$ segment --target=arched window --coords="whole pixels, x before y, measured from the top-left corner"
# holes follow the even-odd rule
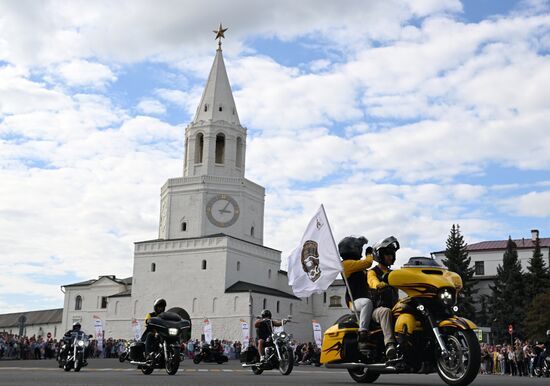
[[[241,137],[238,137],[236,143],[236,167],[240,168],[241,166],[242,168],[242,161],[243,147],[243,143]]]
[[[280,311],[280,301],[277,301],[276,304],[276,312],[279,313]]]
[[[215,158],[215,163],[219,164],[223,164],[224,162],[225,150],[225,136],[222,134],[218,134],[216,137]]]
[[[208,110],[208,106],[206,103],[204,106],[204,111],[207,112]]]
[[[272,273],[270,268],[268,271],[268,279],[271,279],[271,273]]]
[[[212,308],[212,312],[215,313],[216,311],[217,302],[217,298],[215,296],[213,299]]]
[[[196,137],[195,146],[195,163],[198,164],[202,163],[203,161],[204,138],[204,136],[202,133],[199,133]]]
[[[240,271],[240,261],[237,261],[236,270],[239,271]]]
[[[193,298],[192,303],[192,311],[193,313],[198,311],[197,307],[198,305],[198,300],[197,298]]]
[[[116,301],[115,304],[115,314],[116,316],[118,312],[119,302],[119,301]]]
[[[221,103],[219,106],[219,112],[222,112],[223,110]]]
[[[82,308],[82,297],[79,295],[77,295],[75,299],[75,310],[81,310]]]
[[[184,220],[181,224],[181,229],[183,232],[187,231],[187,222],[185,221]]]
[[[238,298],[239,300],[238,296],[235,296],[234,299],[234,312],[237,312],[238,304]]]
[[[250,232],[251,236],[254,237],[254,234],[255,230],[254,226],[252,226]]]
[[[327,295],[325,291],[323,294],[323,303],[326,303],[327,301]]]
[[[188,168],[187,167],[187,159],[189,155],[188,140],[188,139],[186,136],[185,143],[185,152],[184,165],[184,169]]]
[[[202,260],[202,270],[206,270],[207,266],[207,262],[206,260]]]
[[[262,309],[266,309],[267,307],[267,301],[264,297],[262,304]]]
[[[151,272],[155,272],[156,270],[156,263],[151,263]]]
[[[331,296],[330,299],[330,303],[329,307],[341,307],[341,297],[339,296]]]

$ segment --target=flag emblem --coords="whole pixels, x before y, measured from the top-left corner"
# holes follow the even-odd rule
[[[319,279],[321,275],[321,271],[319,267],[319,260],[318,243],[312,240],[307,240],[304,244],[302,248],[301,255],[301,261],[303,270],[307,273],[307,277],[313,282]]]

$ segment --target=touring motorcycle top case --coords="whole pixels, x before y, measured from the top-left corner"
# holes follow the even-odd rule
[[[456,305],[458,294],[462,287],[462,282],[460,276],[439,265],[434,259],[425,257],[413,257],[400,269],[392,271],[384,279],[388,284],[405,292],[407,296],[399,300],[391,310],[395,322],[394,333],[398,341],[398,358],[391,360],[386,359],[382,332],[379,325],[370,323],[368,340],[369,350],[360,352],[357,343],[358,326],[354,314],[344,315],[325,332],[320,361],[328,368],[345,368],[357,383],[372,383],[383,373],[430,373],[437,372],[447,384],[455,386],[466,386],[474,380],[480,368],[480,345],[473,330],[477,326],[471,321],[456,314],[460,311]]]

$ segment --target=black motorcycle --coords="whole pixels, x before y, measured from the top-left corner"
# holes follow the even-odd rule
[[[260,375],[265,370],[269,370],[278,369],[282,375],[289,375],[292,371],[294,363],[294,357],[292,349],[290,346],[290,336],[283,330],[278,332],[274,332],[272,320],[271,323],[271,336],[265,342],[265,360],[260,362],[260,356],[258,350],[253,346],[249,346],[247,350],[241,354],[241,359],[242,367],[250,367],[255,375]]]
[[[541,367],[536,367],[534,368],[534,372],[535,376],[540,377],[550,377],[550,356],[547,356],[541,365]]]
[[[202,361],[209,363],[216,362],[214,363],[222,364],[228,361],[228,357],[216,350],[213,350],[208,344],[204,344],[201,348],[199,352],[194,356],[193,361],[195,364],[199,364]]]
[[[149,375],[156,369],[164,368],[169,375],[175,375],[183,358],[180,352],[181,341],[190,339],[191,332],[191,324],[189,316],[186,311],[180,308],[173,308],[150,319],[147,328],[149,332],[155,333],[156,343],[155,350],[148,359],[145,355],[145,343],[140,341],[130,345],[130,363],[137,366],[144,374]]]
[[[81,368],[87,366],[86,355],[86,351],[89,345],[89,338],[93,337],[81,331],[73,331],[69,336],[65,337],[63,342],[57,359],[59,368],[63,368],[66,372],[72,369],[76,372],[80,372]]]

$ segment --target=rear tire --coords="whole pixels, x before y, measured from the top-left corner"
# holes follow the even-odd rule
[[[264,370],[256,366],[252,366],[252,370],[255,375],[260,375],[262,374]]]
[[[372,383],[376,381],[380,376],[380,373],[364,370],[366,369],[362,369],[356,370],[348,369],[348,372],[352,379],[358,383]]]
[[[180,362],[175,360],[171,360],[166,362],[166,367],[165,365],[166,370],[169,375],[175,375],[177,372],[179,368]]]
[[[200,355],[196,355],[193,359],[193,363],[195,364],[199,364],[201,361],[201,357]]]
[[[143,366],[145,367],[141,367],[142,374],[149,375],[154,371],[154,367],[152,366]]]

